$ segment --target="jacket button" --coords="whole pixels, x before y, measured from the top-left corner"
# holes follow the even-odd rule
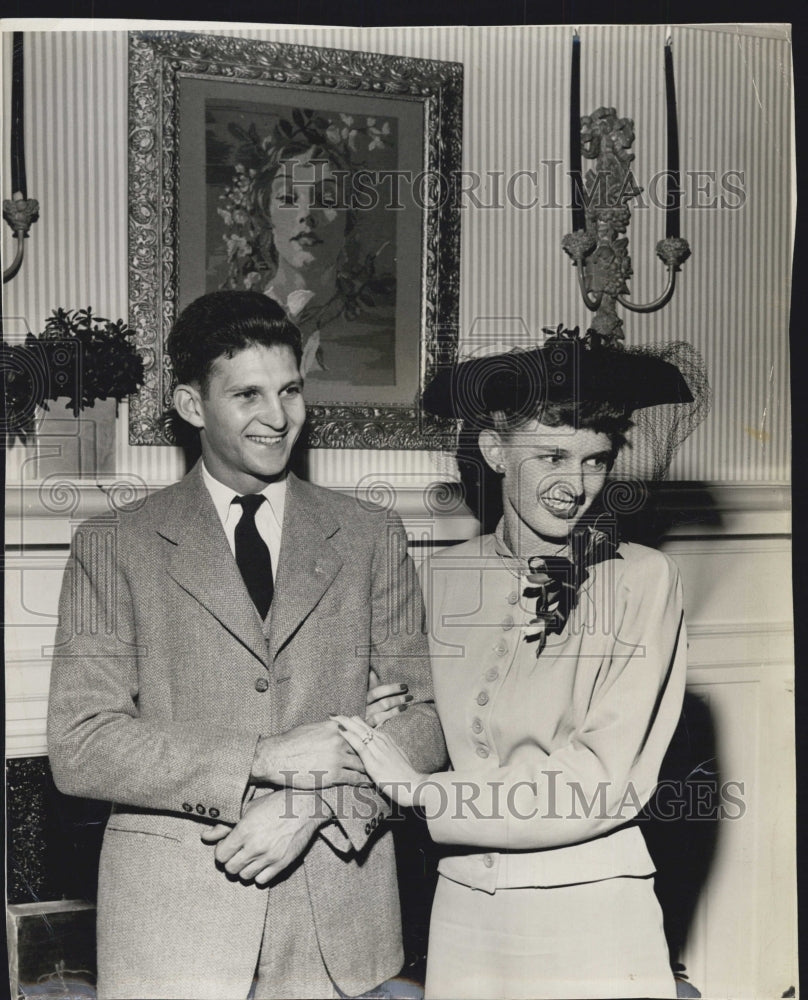
[[[490,854],[485,854],[483,857],[483,862],[485,866],[489,869],[493,867],[494,863],[494,857]]]
[[[262,693],[267,691],[269,687],[269,681],[264,677],[258,677],[255,682],[255,690]]]
[[[215,807],[211,807],[208,811],[210,817],[215,819],[219,817],[220,811]]]
[[[366,835],[370,835],[371,831],[371,825],[369,821],[365,826],[365,833]]]
[[[185,802],[182,806],[183,810],[188,813],[193,811],[193,806],[189,803]]]
[[[494,646],[494,650],[498,656],[502,656],[506,654],[508,650],[508,645],[503,641],[501,641]]]
[[[476,750],[477,755],[482,758],[487,758],[489,755],[489,750],[484,746],[478,746]]]
[[[196,812],[201,815],[205,815],[206,811],[207,811],[203,804],[197,804],[196,808]]]
[[[497,680],[499,676],[499,672],[496,667],[492,667],[486,672],[485,676],[486,680],[492,682]]]
[[[488,695],[485,691],[481,691],[478,695],[476,700],[478,705],[483,706],[487,704],[489,699]]]
[[[471,729],[475,733],[481,733],[483,729],[483,725],[482,721],[478,718],[474,718]]]
[[[518,592],[513,591],[507,595],[507,602],[512,605],[515,605],[518,601],[519,597]]]
[[[510,615],[506,615],[503,619],[501,625],[502,629],[506,631],[511,630],[514,626],[514,618]]]

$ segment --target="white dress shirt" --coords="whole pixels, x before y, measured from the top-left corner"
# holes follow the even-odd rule
[[[267,500],[259,507],[255,517],[257,530],[269,549],[274,574],[276,573],[279,560],[286,491],[286,478],[269,484],[260,492]],[[235,529],[243,513],[243,507],[232,502],[234,498],[241,495],[216,479],[210,473],[202,462],[202,478],[210,494],[226,535],[231,552],[235,555]]]

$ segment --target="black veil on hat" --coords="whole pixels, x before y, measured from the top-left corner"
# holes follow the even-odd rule
[[[572,331],[560,328],[549,335],[542,346],[529,350],[515,348],[511,351],[462,361],[439,372],[426,387],[423,397],[424,409],[437,416],[451,417],[482,426],[490,423],[490,415],[497,412],[528,417],[536,413],[543,403],[609,403],[628,412],[663,404],[693,403],[694,397],[678,366],[654,354],[607,346],[594,330],[581,335],[577,327]]]

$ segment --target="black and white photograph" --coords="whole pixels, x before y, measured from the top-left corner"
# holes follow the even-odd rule
[[[0,21],[2,80],[6,916],[11,997],[98,1000],[254,1000],[363,997],[372,1000],[531,1000],[797,997],[797,792],[792,544],[790,332],[797,186],[792,25],[783,23],[352,26],[25,18]]]

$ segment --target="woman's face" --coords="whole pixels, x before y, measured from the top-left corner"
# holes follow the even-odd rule
[[[534,420],[511,432],[484,431],[480,437],[480,446],[486,460],[492,468],[504,473],[503,498],[506,521],[514,544],[525,529],[543,539],[561,543],[592,505],[602,490],[614,453],[612,442],[607,434],[587,429],[575,429],[569,426],[551,427]]]
[[[298,271],[313,268],[318,271],[333,267],[344,244],[346,221],[346,212],[341,203],[338,179],[330,162],[315,159],[311,150],[292,160],[284,161],[271,183],[269,204],[274,243],[281,262]]]

